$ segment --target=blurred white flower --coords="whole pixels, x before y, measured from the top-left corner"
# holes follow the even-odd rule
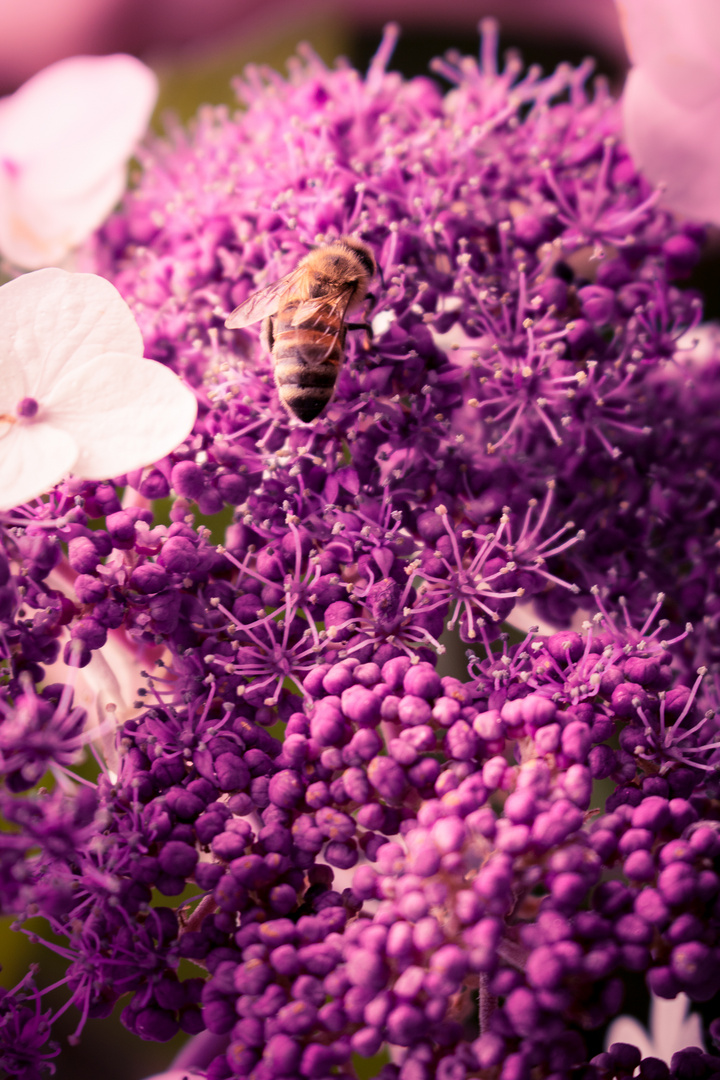
[[[195,396],[170,369],[143,357],[142,335],[128,306],[111,283],[92,274],[72,274],[59,269],[44,269],[19,277],[0,288],[0,510],[6,510],[42,494],[71,472],[82,479],[107,479],[154,462],[178,446],[192,429],[198,407]]]
[[[688,1047],[698,1047],[704,1051],[701,1020],[697,1014],[688,1012],[691,1000],[681,992],[675,999],[667,1000],[651,995],[649,1032],[636,1020],[628,1016],[618,1017],[609,1027],[606,1034],[606,1048],[615,1043],[624,1043],[634,1045],[641,1051],[643,1058],[650,1057],[658,1058],[670,1065],[673,1054]]]
[[[121,54],[102,57],[75,57],[57,62],[31,78],[12,95],[0,100],[0,253],[16,265],[30,269],[59,262],[105,219],[125,189],[127,162],[146,129],[157,97],[157,80],[153,72],[136,58]]]
[[[636,163],[653,183],[665,185],[663,203],[669,208],[692,219],[720,223],[720,142],[715,135],[720,125],[720,4],[715,0],[616,0],[625,34],[626,45],[633,64],[623,92],[623,114],[626,140]]]

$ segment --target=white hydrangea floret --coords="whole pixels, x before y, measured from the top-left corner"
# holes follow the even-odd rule
[[[675,212],[695,220],[720,223],[720,144],[713,134],[720,123],[720,4],[715,0],[616,0],[632,65],[624,89],[622,101],[625,138],[634,160],[652,183],[663,185],[662,203]]]
[[[689,1012],[691,1001],[683,992],[674,999],[666,1000],[651,994],[649,1031],[645,1029],[635,1018],[623,1015],[615,1019],[607,1030],[605,1044],[607,1049],[614,1043],[624,1043],[637,1046],[643,1057],[656,1057],[669,1065],[675,1053],[690,1046],[705,1050],[702,1034],[702,1021],[698,1014]]]
[[[48,268],[23,275],[0,288],[0,509],[7,510],[46,492],[69,473],[87,480],[107,479],[147,465],[173,451],[191,432],[198,408],[195,396],[170,369],[143,356],[143,340],[131,310],[111,283],[97,276]]]
[[[83,56],[62,60],[37,73],[11,96],[0,99],[0,253],[17,266],[30,269],[60,263],[74,247],[83,242],[105,219],[125,191],[128,160],[144,134],[157,99],[158,81],[152,70],[134,57],[121,54],[106,56]]]

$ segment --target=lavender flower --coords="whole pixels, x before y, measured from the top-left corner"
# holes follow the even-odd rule
[[[716,438],[717,362],[691,380],[677,342],[701,319],[700,299],[675,285],[699,257],[701,229],[671,220],[619,141],[617,107],[586,65],[549,76],[496,66],[494,27],[485,25],[480,63],[452,55],[435,66],[454,89],[387,73],[395,29],[390,28],[365,80],[345,66],[329,72],[307,51],[287,79],[252,69],[238,87],[246,112],[212,111],[144,151],[141,180],[96,238],[91,255],[132,306],[149,352],[194,388],[200,415],[183,444],[161,460],[109,482],[74,478],[6,517],[0,563],[2,812],[10,823],[0,860],[0,898],[20,930],[31,915],[45,918],[81,1028],[124,998],[123,1023],[140,1038],[165,1042],[181,1030],[201,1040],[183,1061],[210,1080],[355,1077],[353,1059],[393,1050],[380,1080],[555,1077],[712,1076],[717,1059],[684,1052],[667,1067],[620,1042],[598,1055],[594,1036],[623,1011],[625,981],[640,976],[657,997],[709,1002],[720,993],[718,760],[716,599],[704,583],[717,558],[713,471],[706,468]],[[371,312],[372,339],[349,332],[336,398],[313,427],[297,423],[279,405],[255,330],[228,335],[224,318],[252,292],[287,273],[313,243],[351,232],[370,244],[382,273]],[[553,632],[510,639],[503,625],[520,600],[551,620]],[[38,1071],[48,1052],[42,985],[34,993]],[[438,666],[454,633],[472,649],[452,676]],[[18,994],[8,999],[7,1071],[16,1060]],[[225,504],[233,508],[221,545],[194,512],[218,520]],[[82,752],[96,755],[97,779],[81,783],[72,770]],[[113,674],[121,656],[127,672],[122,702]],[[181,977],[180,960],[192,959],[200,975]],[[168,520],[150,504],[171,495]]]

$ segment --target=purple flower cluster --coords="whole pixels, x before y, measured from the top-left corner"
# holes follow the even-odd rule
[[[286,79],[253,69],[238,87],[245,112],[210,111],[144,152],[142,178],[95,240],[94,258],[134,307],[149,355],[170,365],[194,387],[202,406],[194,433],[170,457],[113,483],[65,482],[43,503],[5,516],[0,554],[0,809],[9,826],[0,843],[0,904],[35,941],[50,928],[81,1027],[125,998],[122,1022],[140,1038],[165,1041],[180,1031],[217,1036],[204,1069],[210,1080],[353,1079],[353,1055],[377,1059],[380,1080],[583,1078],[702,1080],[719,1072],[717,1058],[685,1051],[668,1066],[619,1043],[597,1056],[587,1038],[623,1010],[626,978],[641,976],[656,996],[710,1002],[720,991],[720,686],[704,665],[718,652],[717,599],[708,582],[717,567],[717,362],[695,372],[678,351],[678,339],[701,318],[698,298],[674,285],[697,261],[702,234],[665,214],[618,139],[616,106],[586,67],[523,75],[513,59],[498,73],[492,27],[486,29],[480,62],[452,56],[435,68],[454,85],[444,97],[429,79],[404,80],[386,71],[394,31],[389,31],[365,81],[347,66],[329,71],[307,52]],[[382,276],[371,311],[373,338],[351,332],[334,402],[312,427],[282,411],[255,330],[226,331],[229,310],[294,267],[311,244],[354,233],[374,250]],[[36,1076],[52,1054],[42,988],[25,987],[0,999],[0,1058],[9,1074]],[[510,636],[502,626],[520,600],[562,627],[581,607],[597,613],[578,629]],[[473,648],[450,675],[437,663],[457,638]],[[89,714],[82,681],[103,685],[96,716]],[[94,782],[72,771],[90,753],[98,764]],[[178,975],[181,959],[193,960],[196,976]],[[171,496],[167,517],[151,502]]]
[[[334,753],[320,752],[327,779],[308,783],[316,774],[298,753],[295,770],[280,769],[268,786],[270,811],[285,810],[289,855],[293,844],[344,870],[356,865],[350,895],[325,894],[315,919],[276,918],[266,901],[261,916],[244,890],[235,890],[231,904],[240,913],[239,956],[218,968],[207,984],[206,1022],[215,1033],[229,1032],[228,1062],[235,1075],[261,1080],[284,1075],[275,1057],[282,1047],[302,1076],[321,1076],[354,1053],[372,1057],[385,1042],[408,1049],[401,1072],[388,1066],[381,1075],[455,1076],[498,1065],[504,1077],[565,1073],[587,1059],[580,1031],[601,1026],[623,1006],[623,973],[644,971],[654,993],[671,998],[683,989],[694,1001],[708,1000],[720,989],[719,840],[714,785],[698,781],[696,770],[607,745],[620,726],[623,737],[643,706],[712,737],[713,721],[699,722],[692,689],[659,690],[668,681],[667,650],[651,638],[620,634],[612,629],[529,640],[499,660],[485,660],[472,684],[438,676],[431,665],[397,658],[383,665],[338,664],[305,683],[315,699],[309,723],[291,717],[285,743],[320,742],[330,720],[347,724],[344,739],[336,727]],[[618,786],[602,817],[588,816],[593,779],[611,776]],[[228,865],[232,880],[247,882],[248,856]],[[258,886],[268,872],[257,857],[252,868]],[[380,726],[384,734],[384,756],[369,736]],[[209,1075],[228,1076],[223,1061]],[[365,908],[354,918],[351,897]],[[369,748],[359,756],[360,735]],[[402,811],[390,824],[393,804]]]
[[[699,583],[717,569],[717,500],[712,481],[717,366],[697,375],[678,351],[678,342],[702,317],[699,297],[671,283],[686,276],[700,255],[701,231],[674,223],[633,165],[618,136],[617,106],[599,83],[586,89],[590,67],[562,68],[544,80],[533,70],[522,78],[514,60],[497,72],[493,31],[487,30],[480,66],[468,58],[439,61],[435,71],[454,85],[445,97],[427,78],[406,81],[384,70],[395,32],[390,30],[364,82],[348,67],[330,72],[308,52],[286,82],[270,71],[252,69],[236,87],[245,111],[206,110],[189,133],[179,131],[145,151],[143,178],[97,240],[96,260],[134,308],[149,353],[189,379],[207,408],[192,445],[130,480],[149,499],[175,491],[211,515],[226,502],[248,509],[239,519],[257,525],[285,505],[302,520],[328,503],[355,506],[365,492],[381,490],[394,509],[442,501],[453,516],[496,527],[504,506],[521,515],[555,485],[551,534],[568,521],[587,532],[586,545],[547,554],[559,573],[585,593],[596,583],[627,597],[637,618],[659,590],[673,593],[677,625],[705,618],[706,652],[715,655],[713,602]],[[292,269],[311,246],[351,232],[371,246],[383,277],[372,312],[375,333],[371,345],[351,332],[334,404],[311,430],[290,422],[272,387],[269,364],[254,330],[226,331],[224,317],[250,294]],[[556,591],[547,605],[553,619],[566,619],[579,601]],[[257,482],[270,461],[271,471],[258,500]]]

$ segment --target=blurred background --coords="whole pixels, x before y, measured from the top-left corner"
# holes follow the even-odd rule
[[[615,93],[621,90],[627,62],[614,0],[443,0],[442,5],[421,0],[361,0],[356,4],[334,0],[20,0],[0,0],[0,94],[7,94],[48,64],[70,55],[128,52],[138,56],[157,71],[162,86],[155,126],[162,128],[162,112],[170,110],[187,120],[202,103],[235,102],[228,81],[248,63],[268,63],[282,72],[299,41],[308,41],[328,65],[341,54],[363,71],[377,48],[383,25],[391,19],[401,23],[402,35],[390,66],[408,77],[428,73],[429,60],[451,48],[473,54],[478,53],[477,21],[491,14],[501,22],[501,49],[518,48],[527,63],[538,63],[548,72],[563,60],[577,63],[589,54],[596,58],[598,71],[608,76]],[[104,1080],[139,1080],[167,1068],[186,1036],[164,1045],[139,1042],[119,1024],[120,1005],[108,1020],[89,1022],[78,1047],[70,1047],[64,1040],[55,1080],[97,1080],[99,1068]],[[0,986],[14,986],[34,960],[42,960],[42,986],[63,978],[64,962],[10,931],[6,921],[0,927]],[[77,1026],[78,1014],[74,1008],[65,1013],[59,1034],[66,1036]],[[638,980],[639,1015],[643,1016],[647,999],[642,980]],[[46,999],[57,1009],[66,998],[61,989]],[[710,266],[693,283],[706,289]],[[189,965],[183,976],[199,974]]]
[[[356,5],[343,0],[24,0],[20,3],[0,2],[0,94],[9,93],[37,71],[63,56],[131,52],[153,66],[167,82],[167,102],[192,111],[201,100],[227,100],[227,79],[248,62],[267,62],[280,67],[299,40],[308,40],[328,62],[341,53],[361,67],[373,52],[383,24],[396,19],[404,28],[395,66],[408,75],[427,71],[427,61],[450,46],[475,52],[477,20],[489,14],[500,19],[507,43],[523,48],[528,60],[554,66],[557,61],[580,59],[590,53],[598,58],[600,68],[621,79],[626,60],[614,0],[456,0],[447,0],[441,5],[421,0],[361,0]]]

